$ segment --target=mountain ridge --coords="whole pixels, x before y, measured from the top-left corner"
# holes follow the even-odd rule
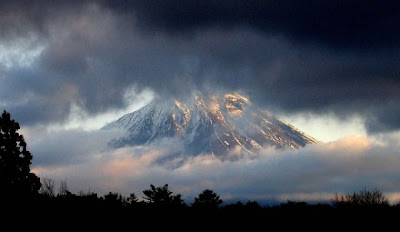
[[[151,144],[163,138],[175,138],[183,144],[184,149],[182,153],[189,155],[197,155],[203,153],[210,153],[222,158],[228,155],[250,155],[266,147],[272,146],[277,148],[290,149],[298,149],[307,145],[318,142],[313,138],[305,134],[288,123],[265,110],[253,106],[248,98],[238,93],[203,95],[199,92],[195,92],[192,96],[182,101],[171,99],[164,100],[156,99],[139,110],[125,115],[117,120],[106,125],[103,129],[119,128],[128,131],[128,136],[119,138],[112,142],[113,146],[118,147],[147,144]]]

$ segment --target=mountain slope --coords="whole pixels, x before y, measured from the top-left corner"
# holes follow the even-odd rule
[[[287,123],[264,110],[254,107],[246,97],[236,93],[232,93],[221,95],[204,96],[200,93],[194,93],[193,97],[184,101],[168,100],[156,100],[135,112],[126,115],[104,127],[104,129],[119,128],[129,131],[129,136],[113,141],[113,145],[117,147],[132,145],[150,144],[162,138],[176,138],[184,145],[184,153],[192,155],[203,153],[211,153],[217,156],[223,156],[227,154],[250,154],[264,147],[271,146],[282,148],[298,149],[308,144],[317,142],[311,137],[306,135]]]

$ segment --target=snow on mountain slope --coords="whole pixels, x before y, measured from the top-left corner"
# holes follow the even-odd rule
[[[306,135],[287,123],[263,109],[259,109],[252,105],[249,99],[237,93],[231,93],[220,95],[205,96],[198,92],[184,101],[156,99],[146,106],[107,125],[103,129],[119,128],[129,131],[129,136],[114,140],[113,145],[117,147],[136,145],[151,144],[163,138],[175,138],[182,142],[184,149],[183,153],[190,155],[196,155],[202,153],[211,153],[222,158],[225,154],[244,155],[250,155],[264,147],[271,146],[282,148],[297,149],[317,141],[311,137]]]

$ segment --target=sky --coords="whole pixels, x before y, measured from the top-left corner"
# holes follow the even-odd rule
[[[394,199],[399,196],[400,186],[396,181],[400,176],[395,166],[400,160],[396,151],[399,146],[400,130],[400,32],[397,28],[400,23],[400,1],[347,1],[243,0],[221,1],[210,0],[196,1],[158,0],[136,1],[112,0],[54,1],[47,0],[31,1],[0,1],[0,108],[9,111],[14,119],[18,121],[34,158],[32,167],[39,176],[68,181],[73,190],[114,191],[139,193],[152,183],[169,185],[189,197],[207,188],[217,189],[225,198],[271,198],[328,199],[335,192],[355,191],[362,187],[379,187]],[[157,165],[152,161],[171,153],[170,141],[163,141],[163,146],[132,147],[110,150],[106,145],[108,140],[122,132],[105,133],[99,130],[103,125],[145,105],[156,95],[166,98],[183,98],[195,89],[203,92],[238,91],[247,95],[253,103],[267,109],[321,142],[298,151],[276,151],[269,149],[260,152],[257,160],[242,160],[232,163],[222,162],[208,155],[185,160],[183,166],[175,169],[172,164]],[[226,184],[218,186],[222,179]]]

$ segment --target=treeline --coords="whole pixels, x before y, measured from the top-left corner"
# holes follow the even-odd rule
[[[143,190],[143,199],[139,200],[134,192],[127,197],[115,192],[110,192],[102,196],[90,191],[86,192],[81,191],[75,195],[69,190],[67,181],[61,181],[56,194],[56,185],[54,180],[47,178],[42,179],[41,187],[35,200],[39,200],[50,204],[60,202],[76,203],[90,205],[107,206],[125,208],[148,208],[159,209],[166,208],[177,209],[190,208],[206,210],[214,210],[223,208],[232,209],[248,209],[257,210],[271,208],[294,209],[316,208],[347,209],[373,209],[400,208],[400,202],[391,206],[388,200],[379,189],[364,189],[357,192],[346,194],[335,194],[330,202],[312,204],[302,201],[293,201],[289,200],[278,205],[269,206],[261,205],[256,201],[251,201],[243,202],[239,201],[221,206],[224,202],[217,193],[210,189],[206,189],[197,195],[191,203],[186,203],[183,199],[182,194],[174,194],[169,188],[168,184],[157,187],[151,184],[149,189]]]
[[[23,206],[19,205],[18,209],[34,209],[38,214],[33,217],[45,218],[47,220],[59,222],[66,219],[85,224],[93,222],[93,217],[96,222],[102,222],[108,225],[116,223],[121,227],[129,225],[133,222],[137,225],[148,225],[159,226],[189,224],[201,228],[206,228],[217,225],[217,228],[233,227],[258,228],[264,226],[280,226],[280,228],[307,228],[323,224],[323,228],[344,225],[359,228],[366,227],[397,219],[400,214],[400,204],[389,204],[388,200],[380,190],[374,189],[370,190],[366,189],[348,194],[335,194],[329,202],[313,204],[301,201],[287,201],[277,205],[262,205],[255,201],[224,203],[220,196],[215,191],[208,189],[201,192],[190,203],[183,201],[182,195],[171,191],[168,184],[161,186],[150,185],[148,189],[144,190],[142,199],[137,199],[135,192],[126,196],[113,192],[103,195],[92,192],[85,192],[73,193],[69,190],[66,182],[62,181],[57,191],[55,191],[55,182],[49,179],[43,179],[41,188],[38,194]]]
[[[119,193],[113,192],[101,196],[93,192],[80,192],[76,194],[72,193],[69,189],[66,181],[61,181],[57,193],[55,181],[44,177],[38,195],[35,199],[44,206],[84,208],[107,209],[133,211],[149,210],[154,212],[158,210],[164,210],[183,211],[189,209],[193,211],[221,212],[242,211],[247,213],[276,212],[280,213],[293,211],[298,212],[320,212],[328,213],[348,211],[369,211],[373,210],[381,212],[395,209],[400,211],[400,203],[390,205],[388,200],[379,189],[364,189],[356,192],[345,194],[335,194],[332,198],[330,202],[312,204],[302,201],[294,201],[288,200],[282,203],[273,205],[261,205],[256,201],[250,201],[244,202],[238,201],[234,203],[223,204],[223,200],[217,193],[210,189],[206,189],[200,193],[194,198],[192,202],[188,203],[183,200],[182,194],[175,194],[169,189],[169,185],[159,186],[150,185],[150,188],[143,191],[143,198],[139,200],[134,192],[127,196],[123,196]]]
[[[68,185],[66,181],[61,181],[57,195],[55,192],[55,180],[44,178],[42,182],[42,186],[37,197],[34,199],[51,204],[66,202],[69,204],[74,203],[78,203],[84,205],[93,205],[108,207],[133,208],[144,208],[161,209],[165,208],[177,209],[181,209],[190,207],[200,209],[215,209],[219,208],[223,201],[217,193],[210,189],[207,189],[201,192],[194,200],[191,204],[187,204],[183,199],[181,194],[175,194],[169,189],[169,185],[167,184],[157,187],[151,184],[149,189],[143,191],[143,199],[139,200],[134,192],[127,196],[122,196],[121,194],[113,192],[100,196],[96,193],[92,192],[85,192],[81,191],[77,194],[73,194],[68,188]],[[249,201],[243,206],[257,208],[261,208],[257,202],[251,202]],[[239,202],[235,205],[244,205]]]

